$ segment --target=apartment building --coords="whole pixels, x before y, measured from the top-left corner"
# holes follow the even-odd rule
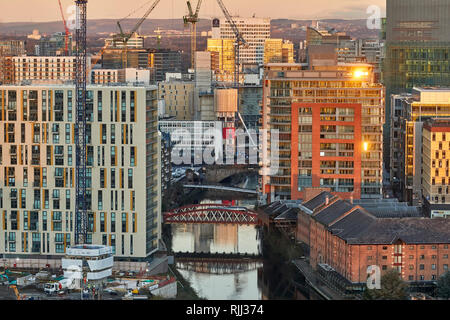
[[[0,114],[0,210],[1,217],[0,232],[0,252],[7,258],[19,257],[38,258],[43,256],[56,257],[64,254],[67,247],[75,243],[75,139],[74,135],[75,115],[75,88],[71,85],[28,85],[24,86],[0,86],[1,109]],[[143,259],[157,251],[161,232],[160,150],[157,127],[157,88],[153,86],[100,86],[88,85],[87,90],[87,170],[88,244],[112,245],[115,258]]]
[[[449,217],[450,215],[450,131],[450,118],[446,119],[433,119],[429,120],[423,125],[422,146],[422,194],[424,201],[425,212],[431,217]]]
[[[332,191],[346,199],[355,198],[378,198],[382,196],[382,138],[384,115],[384,89],[382,85],[373,81],[373,66],[366,64],[354,64],[320,65],[312,66],[310,70],[304,70],[301,64],[267,64],[264,73],[262,123],[262,129],[278,130],[279,138],[278,148],[279,152],[278,170],[275,174],[268,171],[272,164],[267,159],[263,160],[263,169],[261,181],[262,193],[266,195],[269,202],[278,197],[282,199],[302,199],[304,188],[311,187],[330,187]],[[270,153],[270,137],[265,143]]]
[[[379,266],[382,275],[389,269],[397,270],[402,279],[411,285],[432,286],[438,279],[449,270],[449,244],[448,231],[450,227],[450,220],[441,218],[432,219],[420,217],[393,217],[385,218],[371,212],[358,205],[353,204],[327,192],[322,192],[314,197],[308,199],[298,206],[300,210],[298,214],[298,239],[308,246],[310,255],[309,260],[311,267],[320,272],[324,272],[324,266],[329,265],[338,275],[333,283],[343,289],[354,288],[364,289],[367,278],[367,268],[372,265]]]
[[[13,57],[14,71],[14,79],[15,83],[19,83],[25,80],[36,81],[47,81],[56,82],[73,81],[75,76],[75,57],[71,56],[26,56],[22,57]],[[88,59],[88,66],[90,63],[90,59]]]
[[[450,117],[450,88],[417,87],[412,90],[411,96],[406,96],[401,100],[404,116],[400,122],[400,141],[399,146],[401,151],[391,147],[391,152],[396,153],[401,156],[392,160],[399,169],[399,178],[400,182],[399,189],[404,201],[406,201],[414,205],[418,205],[422,203],[422,136],[423,124],[426,120],[434,118],[446,118]]]
[[[191,81],[186,81],[173,80],[165,82],[158,82],[158,99],[163,100],[165,105],[165,115],[171,117],[175,117],[176,120],[194,120],[195,115],[194,104],[195,82]]]

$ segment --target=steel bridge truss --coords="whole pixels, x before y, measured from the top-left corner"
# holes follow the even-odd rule
[[[245,208],[237,207],[236,208],[230,207],[225,207],[215,204],[202,204],[198,205],[193,205],[185,206],[164,214],[164,223],[212,223],[235,224],[259,224],[258,214]]]
[[[199,273],[204,273],[221,275],[224,274],[232,274],[250,271],[255,270],[262,266],[262,262],[254,260],[247,261],[243,260],[230,261],[226,260],[222,261],[218,260],[214,261],[193,261],[183,260],[179,261],[178,258],[176,264],[177,269],[189,271],[193,271]]]

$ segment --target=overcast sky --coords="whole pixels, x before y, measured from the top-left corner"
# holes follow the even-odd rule
[[[370,5],[376,5],[381,8],[382,16],[385,16],[385,0],[222,0],[232,15],[250,16],[254,14],[258,17],[306,19],[341,18],[348,19],[365,18],[370,15],[365,12]],[[39,22],[60,20],[60,14],[58,0],[0,0],[0,22]],[[105,18],[120,19],[142,6],[148,4],[130,17],[139,18],[154,0],[88,0],[88,19],[100,19]],[[148,18],[180,18],[187,13],[186,0],[162,0]],[[200,12],[200,17],[209,18],[215,16],[223,16],[216,0],[203,0]],[[64,10],[69,6],[74,4],[74,0],[61,0]],[[198,0],[191,0],[192,5],[195,9]],[[65,13],[66,19],[69,14]]]

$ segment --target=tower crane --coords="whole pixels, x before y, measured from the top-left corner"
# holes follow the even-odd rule
[[[67,57],[68,53],[68,42],[70,33],[68,28],[67,25],[64,15],[63,9],[62,7],[61,0],[58,0],[61,14],[65,30],[65,54]]]
[[[87,4],[88,0],[76,0],[77,12],[76,16],[77,22],[77,26],[75,34],[76,40],[75,91],[76,111],[75,132],[75,153],[76,161],[75,180],[76,184],[75,207],[75,244],[85,244],[87,240],[88,220],[87,207],[87,186],[86,182],[87,178],[87,155],[86,122],[86,94],[87,72],[87,51],[86,40],[87,18]]]
[[[196,9],[195,14],[192,10],[191,4],[189,0],[187,3],[189,14],[183,17],[184,23],[185,25],[190,24],[191,26],[191,67],[193,70],[195,62],[195,57],[197,38],[197,34],[196,25],[199,20],[198,16],[202,0],[198,0]]]
[[[120,32],[113,37],[113,41],[114,43],[119,42],[123,44],[124,55],[123,56],[123,68],[127,68],[127,44],[129,40],[133,35],[139,28],[145,20],[158,4],[161,0],[155,0],[151,6],[146,12],[143,17],[139,19],[138,23],[132,28],[130,32],[124,32],[120,22],[130,16],[131,14],[124,18],[118,21],[117,22],[118,27]]]
[[[234,86],[237,90],[237,113],[236,111],[237,116],[236,118],[240,120],[244,127],[244,128],[248,135],[251,143],[253,147],[256,147],[256,143],[252,137],[249,133],[244,121],[239,111],[239,87],[240,81],[239,77],[240,73],[240,47],[248,48],[249,45],[244,38],[242,34],[239,30],[237,26],[232,17],[225,6],[222,0],[216,0],[231,27],[234,33],[236,38],[235,43],[235,65],[234,82]]]
[[[236,38],[235,43],[235,68],[234,81],[234,85],[238,90],[239,91],[239,81],[240,55],[239,57],[240,50],[240,46],[244,46],[246,48],[250,47],[239,30],[227,9],[224,4],[222,0],[216,0],[219,5],[235,35]]]

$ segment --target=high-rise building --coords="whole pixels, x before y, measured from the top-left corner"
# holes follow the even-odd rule
[[[271,130],[270,135],[274,134],[273,130],[278,130],[279,138],[279,159],[277,172],[271,174],[266,168],[274,165],[263,158],[262,193],[268,195],[268,200],[272,201],[277,197],[289,199],[302,199],[305,187],[328,187],[345,198],[382,198],[382,127],[384,119],[384,87],[373,80],[373,66],[368,64],[343,64],[318,66],[312,66],[310,70],[304,70],[301,64],[267,64],[264,72],[262,128]],[[271,151],[270,139],[266,148]]]
[[[38,45],[36,45],[36,50],[35,54],[38,56],[65,56],[66,54],[65,52],[66,36],[64,32],[53,33],[51,36],[41,38]],[[71,56],[73,52],[72,39],[72,35],[69,35],[68,40],[68,45],[67,50],[68,48],[67,56]]]
[[[25,256],[38,259],[43,257],[63,255],[67,247],[75,243],[75,138],[74,134],[75,118],[75,89],[73,85],[30,85],[26,86],[0,86],[1,111],[0,116],[0,212],[1,216],[0,235],[0,253],[8,258]],[[114,255],[119,258],[146,258],[158,250],[161,234],[160,153],[157,125],[157,88],[153,86],[97,86],[87,86],[87,171],[88,243],[112,246]]]
[[[446,0],[423,1],[419,0],[387,0],[386,7],[386,54],[383,66],[383,80],[385,84],[387,96],[396,93],[411,92],[413,87],[434,86],[447,86],[450,82],[450,66],[449,62],[450,52],[450,2]],[[389,142],[389,127],[385,132],[385,161],[387,170],[390,157]],[[391,107],[388,99],[386,110],[386,126],[390,126]]]
[[[446,118],[450,117],[450,88],[418,88],[413,88],[411,95],[405,95],[400,99],[403,111],[399,123],[399,129],[395,130],[400,136],[400,143],[396,144],[400,149],[391,148],[391,152],[399,156],[391,161],[397,169],[399,182],[399,192],[401,193],[403,200],[415,205],[421,204],[422,198],[422,133],[424,121],[434,118]],[[395,140],[391,139],[391,145],[395,143]]]
[[[207,41],[207,51],[211,52],[213,59],[216,63],[212,63],[212,69],[214,73],[214,77],[217,82],[232,82],[234,78],[235,64],[235,57],[234,40],[230,39],[213,39],[209,38]]]
[[[450,217],[450,166],[449,162],[450,146],[450,117],[446,119],[433,119],[426,121],[423,127],[422,158],[422,193],[425,211],[430,217]]]
[[[264,63],[264,46],[265,40],[270,38],[270,18],[253,18],[233,17],[234,22],[249,46],[248,48],[240,47],[240,63],[255,63],[261,65]],[[224,18],[219,19],[215,18],[212,22],[212,39],[230,39],[234,42],[236,38],[235,34],[228,21]]]
[[[283,41],[283,39],[271,39],[265,39],[264,50],[264,64],[271,63],[294,63],[294,46],[292,42],[288,41]]]
[[[170,80],[172,81],[158,82],[159,91],[158,89],[159,95],[158,99],[164,101],[165,109],[165,116],[169,117],[173,117],[177,120],[194,120],[195,113],[194,106],[195,83],[191,81]]]
[[[182,70],[181,65],[181,52],[168,49],[153,49],[149,51],[149,61],[148,66],[155,69],[155,78],[157,82],[166,80],[166,73],[181,73]]]

